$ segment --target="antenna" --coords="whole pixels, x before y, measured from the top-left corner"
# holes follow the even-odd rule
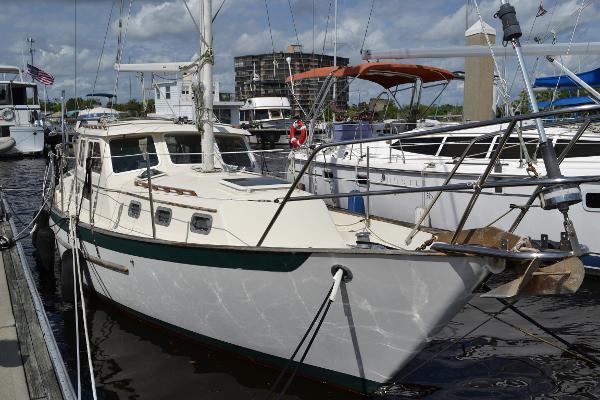
[[[34,38],[30,37],[27,37],[26,40],[29,44],[29,51],[31,59],[31,65],[34,66],[34,50],[35,52],[34,46],[33,48],[35,42]],[[31,79],[33,83],[34,81],[34,79],[32,75]]]

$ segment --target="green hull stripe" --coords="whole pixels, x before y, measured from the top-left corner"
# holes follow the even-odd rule
[[[204,246],[192,244],[188,245],[180,243],[167,243],[148,240],[140,240],[133,237],[120,234],[116,235],[106,234],[104,230],[95,229],[93,232],[89,229],[80,225],[79,230],[81,240],[85,242],[90,246],[96,246],[117,252],[130,255],[175,263],[213,267],[276,272],[290,272],[300,267],[310,256],[310,252],[264,251],[249,249],[218,248],[220,246]],[[65,231],[69,230],[68,222],[55,212],[51,212],[51,220]]]
[[[280,368],[284,367],[288,360],[280,357],[257,351],[206,336],[168,323],[139,312],[121,304],[100,294],[99,294],[102,299],[129,313],[133,314],[150,322],[214,347],[219,348],[228,352],[239,354],[259,363],[271,365]],[[311,365],[303,364],[299,366],[299,374],[358,392],[367,394],[375,392],[382,384],[377,382],[347,374]],[[291,368],[295,366],[298,363],[292,363]]]

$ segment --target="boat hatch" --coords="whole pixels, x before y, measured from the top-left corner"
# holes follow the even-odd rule
[[[234,189],[244,191],[266,190],[271,189],[285,189],[289,188],[289,183],[283,180],[272,177],[252,177],[250,178],[238,178],[222,179],[221,184]]]

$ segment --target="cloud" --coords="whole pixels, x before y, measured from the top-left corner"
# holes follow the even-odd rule
[[[285,50],[286,46],[297,41],[292,20],[292,11],[299,40],[307,52],[314,51],[320,55],[325,43],[325,52],[331,55],[333,48],[333,0],[267,0],[271,24],[270,29],[267,20],[264,0],[227,0],[214,24],[215,78],[224,90],[234,90],[233,56]],[[440,47],[465,43],[465,1],[376,0],[365,40],[365,33],[372,1],[362,0],[339,0],[338,19],[338,55],[350,58],[351,63],[361,63],[360,46],[370,49],[388,49],[414,47]],[[0,31],[4,44],[3,63],[21,65],[29,59],[26,37],[31,36],[36,39],[35,64],[55,75],[56,84],[48,88],[49,95],[55,97],[65,88],[68,96],[73,94],[75,49],[73,0],[2,0],[3,11],[0,15]],[[181,0],[134,0],[127,24],[128,0],[122,18],[122,34],[128,29],[123,51],[123,62],[188,61],[199,50],[198,34]],[[117,51],[119,0],[116,1],[104,50],[102,45],[113,0],[78,0],[77,37],[77,89],[79,94],[91,91],[98,70],[96,90],[113,91],[116,74],[113,68]],[[549,12],[544,17],[534,18],[540,2],[529,0],[511,0],[516,9],[527,41],[528,36],[556,27],[559,42],[569,42],[575,20],[571,16],[582,0],[558,0],[544,2]],[[597,5],[593,4],[585,9],[578,23],[574,41],[597,41],[600,34]],[[499,7],[498,0],[477,0],[484,19],[501,33],[501,23],[492,17]],[[598,56],[564,57],[563,61],[576,70],[597,67]],[[411,63],[423,63],[454,70],[463,70],[463,59],[431,59],[427,60],[406,60]],[[358,82],[352,85],[354,101],[359,92],[362,100],[378,94],[380,88],[371,83]],[[141,93],[135,75],[120,74],[119,98],[128,99],[130,76],[133,83],[133,95]],[[537,75],[557,72],[543,60],[527,59],[528,69]],[[463,89],[456,83],[443,94],[441,102],[461,103]],[[522,87],[512,59],[505,65],[516,92]],[[199,20],[200,0],[186,0],[195,16]],[[476,22],[477,14],[472,8],[469,14],[470,23]],[[221,4],[221,0],[214,0],[213,11]],[[102,61],[98,69],[98,59],[103,51]]]

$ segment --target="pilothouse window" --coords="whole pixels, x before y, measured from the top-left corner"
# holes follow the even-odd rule
[[[146,162],[144,154],[147,151],[149,158],[150,166],[154,166],[158,164],[158,158],[152,137],[148,136],[144,137],[130,138],[128,137],[110,140],[111,159],[113,171],[116,173],[140,169],[146,167]]]
[[[255,110],[254,120],[265,120],[269,119],[269,115],[268,110],[264,109],[258,109],[260,110]]]
[[[0,105],[9,105],[12,103],[11,102],[9,94],[10,94],[8,84],[0,84]]]
[[[201,136],[196,134],[170,134],[165,136],[165,140],[171,161],[175,164],[198,164],[202,162],[202,157]],[[242,168],[252,169],[253,165],[252,161],[248,154],[248,149],[245,141],[243,137],[231,135],[215,135],[215,140],[221,153],[221,157],[226,164]]]
[[[236,166],[241,168],[252,169],[253,165],[252,161],[249,156],[247,147],[244,138],[237,136],[216,135],[216,139],[223,161],[227,164]]]
[[[194,134],[174,134],[170,135],[165,135],[165,139],[171,160],[174,164],[193,164],[202,163],[202,159],[201,136]]]

